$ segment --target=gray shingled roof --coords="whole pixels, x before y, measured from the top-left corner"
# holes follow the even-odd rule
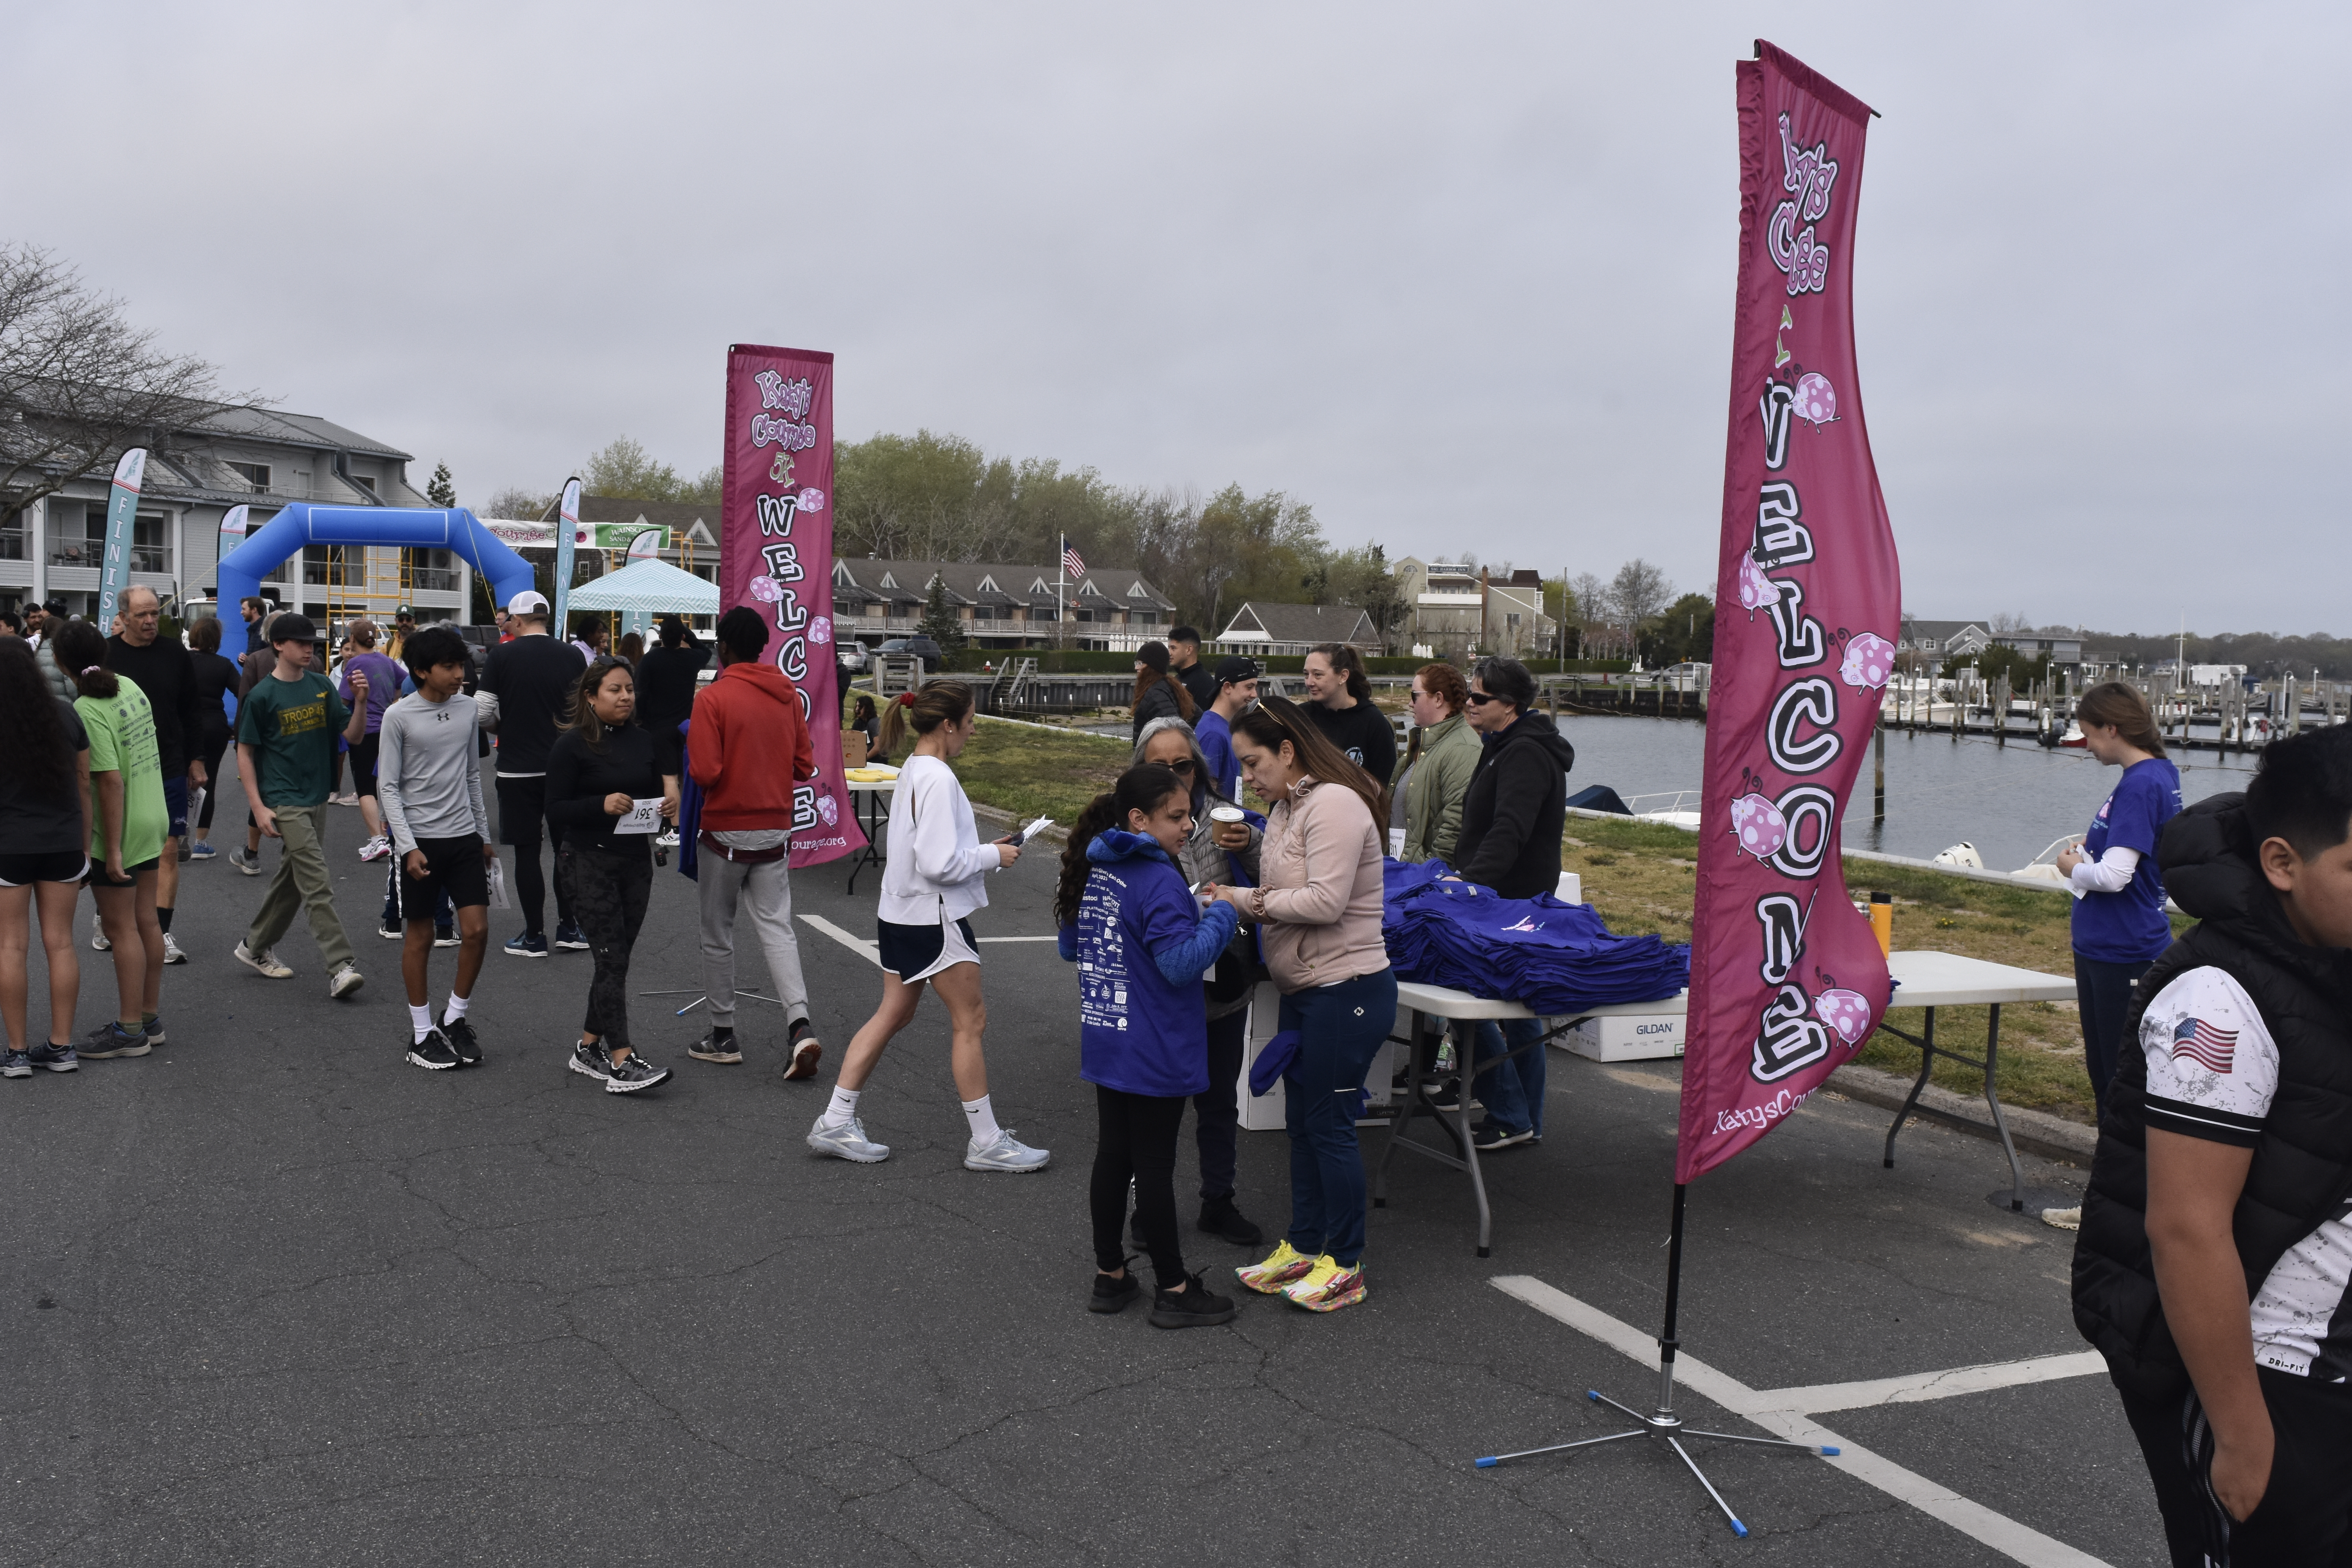
[[[1379,641],[1364,611],[1355,606],[1265,603],[1252,601],[1244,604],[1221,636],[1229,638],[1237,632],[1263,631],[1272,642],[1309,644],[1338,641],[1362,647],[1378,647]]]

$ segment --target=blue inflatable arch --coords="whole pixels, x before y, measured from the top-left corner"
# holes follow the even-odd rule
[[[262,577],[308,544],[449,548],[490,582],[494,601],[503,605],[513,595],[533,587],[533,568],[518,552],[483,528],[469,510],[416,509],[295,503],[288,505],[218,562],[217,599],[224,607],[259,594]]]

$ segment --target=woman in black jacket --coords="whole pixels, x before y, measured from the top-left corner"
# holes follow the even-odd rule
[[[220,655],[221,623],[216,616],[197,621],[191,635],[192,657],[201,721],[199,733],[189,738],[194,757],[204,763],[207,781],[204,803],[194,824],[190,859],[210,859],[217,854],[207,839],[222,783],[218,766],[232,739],[226,699],[238,688],[241,671],[235,662]]]
[[[1165,645],[1156,639],[1145,642],[1138,650],[1135,662],[1136,679],[1131,699],[1131,741],[1139,740],[1144,725],[1160,717],[1179,717],[1190,724],[1200,712],[1190,694],[1171,673],[1171,656]]]
[[[572,890],[575,920],[589,938],[594,966],[583,1026],[569,1066],[604,1083],[610,1093],[629,1093],[656,1086],[671,1076],[634,1054],[629,1041],[625,997],[629,960],[649,901],[652,875],[651,840],[658,821],[639,821],[638,802],[659,803],[655,817],[677,816],[678,775],[662,770],[653,736],[632,721],[635,705],[635,679],[625,661],[604,655],[588,665],[575,691],[569,717],[547,757],[546,816],[564,829],[558,870]]]
[[[1454,862],[1460,879],[1489,888],[1505,898],[1526,899],[1557,891],[1568,773],[1574,763],[1574,751],[1546,715],[1532,710],[1536,685],[1530,673],[1516,659],[1484,659],[1474,671],[1466,710],[1470,725],[1483,736],[1484,750],[1465,793]],[[1482,1062],[1517,1051],[1474,1078],[1475,1094],[1486,1106],[1486,1122],[1473,1135],[1481,1152],[1540,1142],[1543,1132],[1546,1066],[1542,1020],[1530,1018],[1477,1025],[1473,1059]]]
[[[709,659],[709,648],[694,637],[680,616],[667,616],[660,623],[660,646],[646,652],[635,671],[639,690],[639,722],[654,736],[663,773],[674,775],[681,772],[682,741],[677,727],[690,715],[700,672]]]

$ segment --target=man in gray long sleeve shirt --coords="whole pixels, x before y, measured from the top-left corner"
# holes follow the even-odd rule
[[[489,872],[495,862],[478,755],[476,700],[461,690],[471,667],[468,649],[457,632],[436,626],[410,637],[402,650],[417,690],[385,710],[379,734],[377,795],[400,869],[400,899],[404,927],[403,971],[412,1018],[410,1064],[434,1070],[479,1064],[482,1053],[466,1011],[487,950]],[[461,948],[456,984],[438,1026],[434,1022],[426,986],[436,906],[445,891],[456,911]]]

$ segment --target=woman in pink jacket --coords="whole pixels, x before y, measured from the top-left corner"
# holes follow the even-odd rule
[[[1233,746],[1246,782],[1269,804],[1258,888],[1204,888],[1258,926],[1265,960],[1283,994],[1279,1027],[1297,1036],[1297,1056],[1285,1074],[1294,1213],[1286,1237],[1264,1262],[1236,1270],[1244,1285],[1322,1312],[1362,1300],[1366,1189],[1355,1127],[1365,1074],[1394,1023],[1398,987],[1381,938],[1383,789],[1326,739],[1294,703],[1271,696],[1233,721]]]

